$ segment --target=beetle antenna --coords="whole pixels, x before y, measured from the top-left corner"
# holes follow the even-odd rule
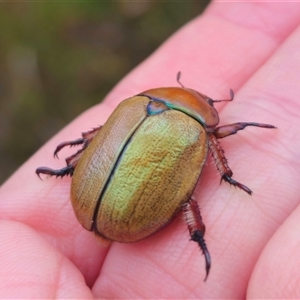
[[[213,100],[212,99],[213,103],[227,101],[232,101],[234,98],[234,93],[232,89],[230,89],[230,99],[217,100]]]
[[[180,70],[177,74],[176,79],[179,85],[183,88],[184,88],[184,85],[180,82],[181,72]]]

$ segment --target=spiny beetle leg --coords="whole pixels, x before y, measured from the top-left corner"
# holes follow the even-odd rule
[[[205,281],[207,280],[209,273],[211,265],[211,258],[204,239],[205,230],[205,226],[203,222],[197,202],[192,198],[184,205],[183,209],[184,215],[187,223],[191,238],[193,241],[197,242],[203,253],[205,257],[206,271],[206,276],[204,280]]]
[[[224,174],[221,179],[221,181],[223,180],[234,186],[239,188],[243,190],[250,195],[252,194],[252,191],[246,186],[238,182],[231,178],[228,174]]]
[[[77,151],[77,152],[70,156],[65,159],[66,161],[67,166],[69,166],[73,167],[73,171],[75,169],[80,158],[83,152],[86,148],[88,146],[83,146],[83,148]]]
[[[251,195],[253,193],[252,192],[249,188],[242,184],[236,181],[231,177],[234,174],[228,165],[227,160],[224,154],[224,152],[217,138],[214,133],[208,135],[209,141],[209,148],[213,158],[215,162],[215,164],[221,176],[221,182],[222,180],[226,181],[232,185],[238,187],[246,192]]]
[[[57,153],[63,148],[66,146],[72,146],[70,147],[74,146],[79,145],[84,143],[86,141],[82,138],[79,138],[79,139],[72,141],[68,141],[60,143],[56,148],[54,152],[54,157],[55,157],[59,158],[58,157]]]
[[[101,128],[103,126],[99,126],[97,127],[92,129],[92,130],[85,132],[82,133],[82,138],[77,139],[73,141],[68,141],[60,143],[57,147],[54,153],[54,156],[58,158],[57,154],[60,150],[66,146],[75,146],[83,144],[85,149],[93,139],[98,132]]]
[[[82,133],[82,136],[85,140],[89,144],[98,132],[102,127],[102,125],[97,127],[96,127],[89,131],[85,132]]]
[[[67,167],[57,170],[52,169],[47,167],[40,167],[36,169],[36,173],[39,177],[41,180],[40,174],[44,174],[52,176],[60,177],[64,177],[64,176],[68,175],[72,176],[73,174],[74,169],[73,166],[69,165]]]
[[[259,123],[251,122],[237,122],[239,123],[235,123],[222,126],[216,128],[216,129],[214,132],[214,134],[218,139],[226,137],[237,133],[237,131],[242,130],[246,127],[248,126],[252,126],[264,128],[270,128],[268,129],[276,128],[275,126],[268,124]]]
[[[83,144],[82,149],[81,149],[74,154],[67,158],[66,159],[67,166],[64,168],[57,170],[52,169],[47,167],[40,167],[36,169],[36,173],[41,179],[40,174],[44,174],[52,176],[61,177],[67,176],[68,175],[72,176],[74,172],[75,168],[82,153],[87,147],[93,139],[102,126],[99,126],[87,132],[82,133],[82,138],[77,139],[73,141],[68,141],[60,143],[56,148],[56,149],[53,156],[58,157],[57,154],[60,150],[66,146],[74,146]]]

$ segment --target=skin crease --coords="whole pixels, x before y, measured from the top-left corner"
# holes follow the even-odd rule
[[[91,108],[55,136],[22,166],[0,189],[0,298],[181,298],[238,299],[299,298],[300,228],[299,192],[300,146],[298,128],[300,105],[299,99],[300,39],[300,5],[296,3],[246,3],[212,3],[204,13],[177,32],[152,55],[120,82],[101,105]],[[70,178],[39,180],[34,171],[41,165],[57,168],[64,167],[64,160],[54,160],[52,156],[55,147],[61,142],[79,137],[81,132],[104,122],[119,101],[150,88],[176,85],[176,73],[181,70],[183,84],[216,99],[227,98],[231,87],[237,93],[233,102],[216,104],[222,125],[240,121],[251,121],[268,123],[278,126],[277,130],[248,128],[234,136],[221,140],[224,150],[234,174],[233,178],[248,186],[255,193],[251,196],[225,183],[219,186],[219,176],[210,158],[205,167],[195,193],[206,228],[206,241],[212,257],[212,268],[208,280],[204,283],[204,259],[197,245],[190,241],[186,225],[181,216],[159,233],[143,241],[133,244],[114,244],[104,249],[92,234],[83,229],[74,216],[69,198]],[[73,153],[73,149],[60,154],[61,158]]]

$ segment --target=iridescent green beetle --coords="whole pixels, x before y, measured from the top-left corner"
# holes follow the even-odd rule
[[[184,212],[192,240],[197,242],[205,256],[207,278],[211,264],[211,259],[204,240],[205,229],[197,203],[192,195],[210,150],[222,179],[250,194],[252,193],[250,189],[232,178],[232,172],[228,165],[218,139],[234,134],[248,126],[267,128],[276,128],[268,124],[241,122],[218,127],[219,117],[212,103],[233,100],[233,91],[229,100],[214,100],[194,90],[182,87],[153,88],[123,101],[117,107],[104,125],[82,134],[82,138],[73,141],[61,143],[55,150],[55,156],[65,146],[83,145],[81,150],[66,159],[67,166],[59,170],[54,170],[47,167],[41,167],[36,170],[37,175],[44,174],[59,176],[73,175],[71,189],[71,200],[77,218],[84,228],[94,232],[104,240],[128,243],[141,240],[157,232],[169,224],[180,211]]]

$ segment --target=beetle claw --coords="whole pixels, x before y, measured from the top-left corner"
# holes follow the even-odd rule
[[[221,179],[221,181],[223,180],[234,186],[239,188],[243,190],[250,195],[252,195],[253,192],[246,186],[238,182],[231,178],[228,174],[224,174]]]
[[[37,175],[40,179],[41,181],[42,179],[39,172],[36,170],[36,173]]]
[[[204,281],[206,281],[208,277],[211,266],[211,258],[205,242],[203,233],[199,230],[196,230],[191,237],[191,240],[197,242],[202,251],[203,255],[205,256],[206,274]]]
[[[197,242],[204,256],[205,256],[206,274],[204,281],[206,281],[208,277],[211,265],[211,258],[204,239],[205,230],[205,226],[202,220],[202,219],[198,205],[195,199],[192,198],[184,205],[183,210],[188,227],[190,234],[192,242],[193,241]]]

